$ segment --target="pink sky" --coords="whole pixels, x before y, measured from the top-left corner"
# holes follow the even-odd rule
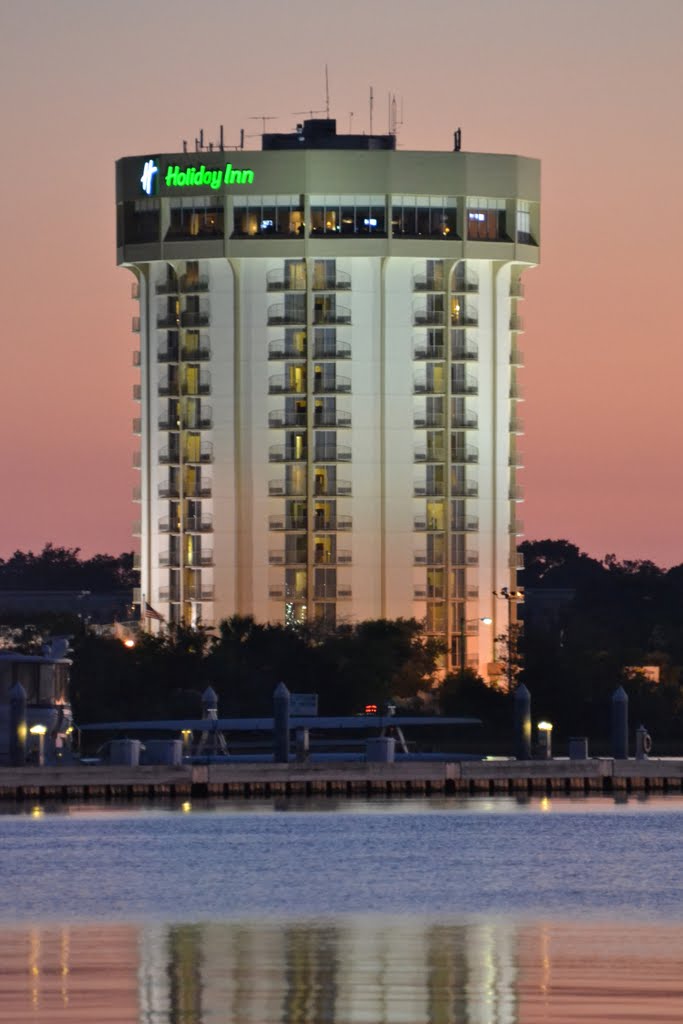
[[[683,385],[683,350],[677,304],[682,291],[679,252],[683,231],[683,135],[681,131],[683,4],[680,0],[479,0],[465,5],[446,0],[352,0],[329,2],[138,0],[5,0],[0,6],[0,73],[4,150],[0,163],[3,385],[1,462],[4,498],[0,512],[0,555],[53,543],[112,553],[132,549],[134,417],[130,274],[115,267],[114,162],[119,156],[176,150],[202,128],[212,138],[223,122],[228,143],[245,127],[248,147],[260,148],[258,115],[278,115],[268,129],[290,131],[305,108],[324,108],[324,65],[329,64],[331,111],[341,130],[367,130],[369,85],[376,96],[374,130],[385,130],[388,91],[404,96],[405,123],[398,136],[401,149],[451,149],[453,129],[462,125],[465,150],[516,153],[541,158],[543,179],[542,266],[526,275],[524,402],[525,502],[521,510],[527,538],[566,537],[592,554],[653,559],[663,566],[683,562],[680,390]]]

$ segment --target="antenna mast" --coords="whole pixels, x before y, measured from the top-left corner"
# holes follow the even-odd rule
[[[369,131],[371,137],[373,133],[373,88],[374,87],[370,86],[369,93]]]
[[[326,62],[325,69],[325,76],[326,98],[326,117],[329,121],[330,113],[330,104],[329,89],[328,66]]]

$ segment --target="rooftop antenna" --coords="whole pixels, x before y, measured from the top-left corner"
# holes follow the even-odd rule
[[[353,111],[349,113],[349,134],[353,133],[352,132],[352,124],[354,113]]]
[[[373,88],[374,87],[370,86],[369,91],[369,132],[371,137],[373,133],[373,105],[374,101],[373,96]]]
[[[219,148],[221,152],[224,151],[224,127],[222,123],[219,127]]]
[[[330,114],[330,106],[329,87],[328,66],[326,62],[325,69],[325,76],[326,98],[326,119],[329,120]]]
[[[262,120],[262,131],[264,135],[266,131],[266,122],[270,120],[278,119],[277,116],[260,115],[256,115],[248,118],[248,119],[253,120]]]
[[[183,148],[183,152],[186,153],[187,153],[187,140],[183,140],[182,142]]]
[[[305,111],[293,112],[293,116],[303,116],[308,115],[311,120],[313,120],[315,114],[322,114],[328,112],[325,110],[307,110]]]

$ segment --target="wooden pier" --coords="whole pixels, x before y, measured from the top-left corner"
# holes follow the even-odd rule
[[[152,800],[185,799],[207,797],[237,800],[289,796],[363,797],[476,795],[583,794],[646,792],[683,794],[683,759],[614,760],[607,757],[582,760],[522,761],[504,760],[449,762],[405,762],[386,764],[355,762],[327,764],[225,764],[127,767],[114,765],[46,767],[0,768],[0,800],[43,802],[50,800],[67,801]]]

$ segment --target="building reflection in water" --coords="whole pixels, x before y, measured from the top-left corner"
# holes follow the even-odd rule
[[[0,935],[1,1024],[23,1020],[49,1024],[249,1024],[529,1024],[616,1019],[642,1024],[683,1019],[683,980],[680,969],[683,926],[640,924],[629,929],[619,924],[513,922],[493,919],[449,920],[354,915],[314,921],[254,921],[180,924],[44,926],[4,929]]]

